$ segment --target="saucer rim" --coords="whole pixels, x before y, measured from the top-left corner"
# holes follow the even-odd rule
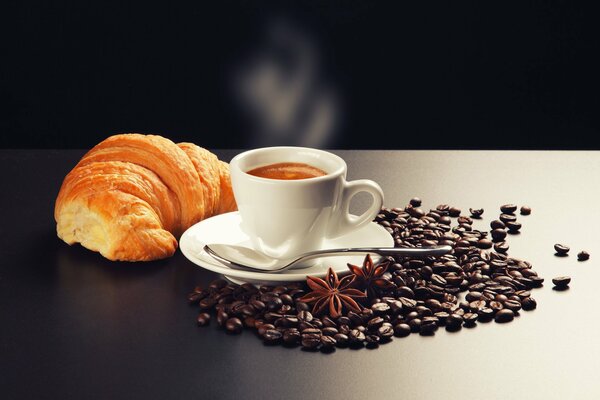
[[[217,262],[209,262],[195,255],[192,246],[192,235],[198,226],[206,224],[210,219],[210,223],[215,223],[215,219],[219,219],[240,218],[238,210],[228,213],[220,214],[201,221],[193,225],[182,234],[179,241],[179,248],[183,255],[190,261],[197,266],[212,272],[218,273],[233,281],[258,282],[297,282],[306,279],[307,274],[290,272],[284,273],[276,273],[245,271],[230,268]],[[384,235],[388,237],[387,243],[378,244],[378,246],[394,246],[393,238],[385,228],[374,222],[370,222],[357,230],[373,229],[379,230],[382,235],[382,243]],[[319,272],[310,272],[311,276],[325,277],[328,268],[324,268]],[[333,269],[339,274],[343,274],[344,269],[338,267]],[[343,256],[336,256],[335,258],[345,257]],[[340,237],[341,238],[350,234],[348,234]],[[333,239],[338,240],[339,238]]]

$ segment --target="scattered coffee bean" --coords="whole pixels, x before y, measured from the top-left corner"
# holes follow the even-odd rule
[[[506,223],[506,227],[508,228],[508,233],[510,233],[514,234],[519,232],[522,226],[522,224],[518,222],[514,221],[510,221]]]
[[[552,281],[556,288],[561,289],[567,288],[571,281],[571,278],[567,276],[559,276],[561,277],[556,277],[552,279]]]
[[[321,350],[326,351],[333,349],[335,347],[337,342],[335,338],[331,336],[321,336],[320,341],[321,339]]]
[[[461,213],[461,209],[454,207],[450,207],[448,211],[450,217],[458,217]]]
[[[289,345],[293,345],[299,343],[301,339],[301,334],[299,330],[295,328],[289,328],[291,329],[286,329],[283,333],[283,342]]]
[[[495,243],[494,246],[494,250],[499,253],[507,253],[508,249],[509,251],[509,246],[507,242],[505,241],[500,241],[502,242]]]
[[[314,305],[298,300],[312,290],[303,282],[276,286],[236,285],[220,278],[214,281],[205,289],[197,286],[188,296],[188,302],[198,305],[202,312],[197,318],[198,325],[209,324],[210,312],[214,312],[218,322],[227,332],[238,333],[244,328],[254,329],[266,344],[300,345],[307,350],[333,351],[333,347],[376,347],[391,340],[392,336],[405,337],[412,332],[430,336],[442,325],[449,331],[459,331],[462,326],[475,327],[477,321],[486,322],[496,318],[503,320],[503,311],[516,312],[521,309],[532,310],[537,305],[530,292],[534,288],[542,286],[544,279],[535,272],[529,262],[510,257],[506,232],[515,233],[522,226],[516,219],[514,207],[503,206],[501,219],[490,222],[491,232],[479,231],[472,220],[480,218],[484,210],[470,209],[472,217],[460,215],[460,209],[443,204],[427,212],[420,208],[422,202],[412,201],[406,208],[381,209],[375,220],[393,236],[396,247],[410,248],[437,245],[450,245],[454,251],[441,257],[416,258],[410,257],[387,257],[388,265],[370,284],[382,279],[391,284],[372,287],[359,312],[344,309],[340,317],[332,318],[328,315],[329,307],[316,316],[312,313]],[[356,289],[367,290],[366,286],[357,282]],[[465,301],[459,301],[459,296],[465,292]]]
[[[321,343],[321,335],[314,333],[304,334],[303,332],[301,339],[301,344],[303,348],[308,349],[316,349]]]
[[[481,217],[484,212],[484,210],[482,209],[475,209],[469,208],[470,213],[472,218],[476,218],[477,219],[481,218]]]
[[[394,335],[398,337],[405,337],[411,334],[411,326],[405,323],[400,323],[394,326]]]
[[[532,210],[529,206],[522,206],[520,209],[521,216],[522,215],[530,215]]]
[[[346,335],[348,334],[339,333],[333,336],[336,341],[336,346],[339,347],[345,347],[347,346],[349,342],[349,337]]]
[[[387,324],[387,323],[378,328],[378,329],[377,333],[381,339],[388,340],[394,335],[394,330],[391,324]]]
[[[492,230],[497,229],[503,229],[505,228],[505,224],[502,221],[498,220],[493,220],[490,224],[490,226]]]
[[[410,205],[414,207],[420,207],[422,203],[421,199],[417,197],[415,197],[410,200]]]
[[[500,221],[501,221],[505,224],[509,223],[510,222],[516,222],[517,219],[515,215],[509,214],[501,214],[499,217]]]
[[[210,314],[209,314],[205,312],[201,312],[197,317],[197,322],[198,326],[205,326],[209,324],[211,318]]]
[[[537,303],[535,299],[531,297],[526,297],[528,298],[523,299],[521,304],[523,310],[528,311],[534,310],[537,306]]]
[[[589,253],[585,251],[582,251],[578,253],[577,256],[578,261],[585,261],[589,259],[590,257]]]
[[[507,232],[503,229],[494,229],[491,231],[491,235],[494,241],[501,241],[505,239],[507,234]]]
[[[504,309],[499,311],[498,311],[495,316],[495,322],[500,323],[504,323],[512,321],[514,318],[514,313],[512,310],[508,309]]]
[[[560,256],[567,256],[570,249],[568,246],[561,244],[556,244],[555,243],[554,248],[556,252],[555,255]]]
[[[243,326],[242,322],[239,318],[235,317],[228,319],[225,324],[225,328],[227,332],[235,334],[241,333]]]
[[[264,341],[269,344],[273,344],[279,342],[281,339],[283,335],[281,332],[275,329],[270,329],[265,331],[265,332],[262,336]]]
[[[505,204],[500,207],[501,212],[505,214],[513,214],[517,209],[517,205],[511,204]]]
[[[476,244],[477,247],[483,249],[488,249],[492,247],[493,246],[493,242],[491,240],[484,238],[483,239],[479,239],[477,243]]]

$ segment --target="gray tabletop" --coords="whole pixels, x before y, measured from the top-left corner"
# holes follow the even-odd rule
[[[196,284],[206,284],[217,276],[190,263],[179,252],[169,260],[142,264],[112,263],[78,246],[68,247],[55,236],[52,209],[62,179],[84,152],[80,151],[0,151],[0,173],[3,191],[0,201],[2,213],[0,261],[0,390],[3,398],[247,398],[312,398],[495,399],[518,398],[543,399],[579,399],[600,398],[600,353],[598,297],[600,246],[597,233],[600,222],[600,152],[336,151],[349,163],[349,179],[368,178],[376,180],[384,190],[387,207],[404,206],[413,195],[422,198],[425,210],[444,202],[467,211],[469,207],[485,209],[483,218],[473,226],[487,231],[489,221],[499,216],[499,206],[506,203],[532,206],[532,215],[518,218],[523,223],[522,234],[509,236],[510,256],[528,260],[546,280],[545,287],[532,291],[539,307],[507,324],[490,323],[453,333],[440,330],[432,337],[413,335],[373,349],[340,349],[330,355],[280,347],[266,347],[250,331],[238,336],[226,335],[214,325],[204,329],[195,327],[196,309],[187,305],[186,295]],[[552,291],[552,276],[571,275],[570,291]],[[553,244],[563,243],[571,247],[570,257],[554,257]],[[589,261],[578,263],[575,254],[582,249],[592,254]],[[224,159],[229,160],[236,151],[216,151]],[[358,210],[365,199],[358,198],[355,206]]]

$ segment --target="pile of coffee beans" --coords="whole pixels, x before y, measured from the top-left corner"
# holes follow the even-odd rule
[[[518,206],[502,205],[499,219],[491,222],[489,231],[481,231],[473,228],[473,218],[481,218],[484,209],[469,209],[470,216],[461,215],[461,209],[444,204],[428,211],[421,209],[421,199],[413,198],[405,208],[383,208],[374,220],[392,235],[396,247],[408,248],[450,244],[454,251],[441,257],[414,258],[410,257],[388,258],[390,265],[383,277],[392,283],[388,289],[364,300],[360,312],[350,311],[335,319],[325,315],[312,315],[312,306],[298,300],[310,290],[304,282],[275,286],[237,285],[218,278],[206,288],[197,287],[188,297],[189,302],[201,308],[196,322],[201,326],[208,325],[214,315],[218,325],[228,333],[237,334],[245,328],[252,330],[267,344],[280,344],[288,346],[299,346],[307,350],[333,351],[337,347],[374,347],[414,333],[426,336],[434,335],[440,328],[452,332],[490,322],[507,323],[519,316],[521,311],[535,310],[537,304],[531,293],[532,289],[541,287],[544,281],[532,267],[531,263],[508,255],[507,233],[519,233],[521,226],[514,214]],[[521,207],[521,214],[528,215],[532,209]]]

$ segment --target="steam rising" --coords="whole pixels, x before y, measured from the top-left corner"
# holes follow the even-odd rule
[[[318,49],[311,37],[287,22],[279,20],[268,24],[264,42],[260,44],[250,57],[242,62],[233,75],[234,94],[245,115],[250,121],[247,134],[252,136],[249,141],[252,146],[291,145],[314,147],[325,147],[332,142],[339,115],[338,100],[332,87],[323,80]]]

